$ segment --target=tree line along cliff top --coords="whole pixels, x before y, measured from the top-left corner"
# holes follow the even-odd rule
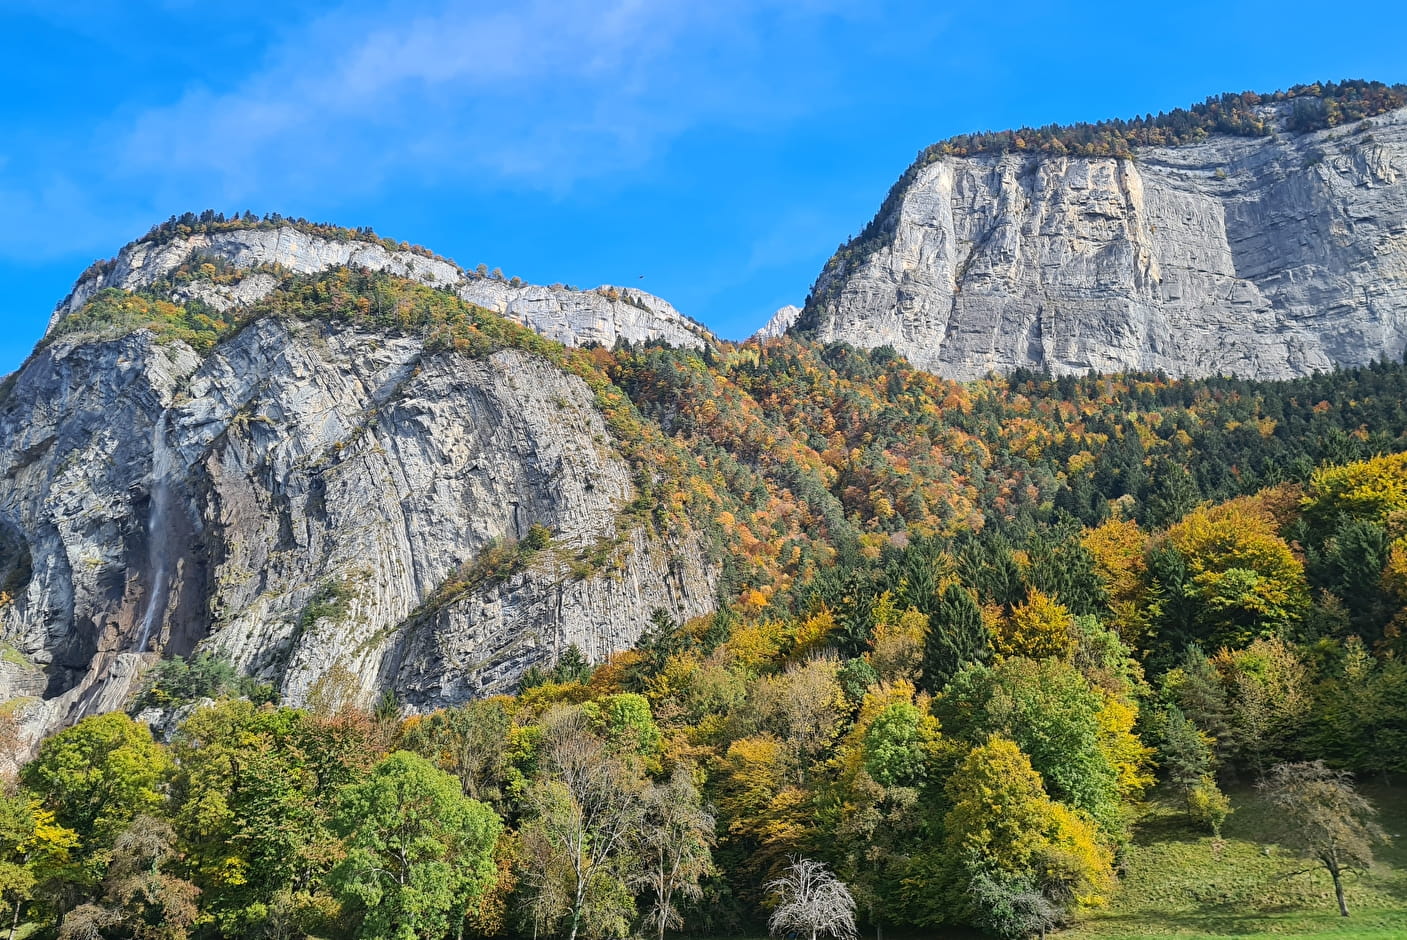
[[[1334,82],[1293,85],[1289,90],[1263,94],[1250,91],[1218,94],[1190,107],[1127,119],[1117,119],[957,135],[938,142],[922,151],[915,165],[926,165],[945,155],[966,156],[981,153],[1027,152],[1095,156],[1125,155],[1140,147],[1181,145],[1198,142],[1213,134],[1252,137],[1270,136],[1276,132],[1305,133],[1365,119],[1407,106],[1407,84],[1389,85],[1375,81],[1347,80]]]

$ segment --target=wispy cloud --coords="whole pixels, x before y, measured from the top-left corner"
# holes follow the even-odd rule
[[[116,100],[113,113],[39,153],[0,144],[0,200],[9,217],[64,233],[71,251],[77,224],[99,245],[161,206],[327,204],[384,191],[401,183],[519,188],[561,194],[582,183],[640,170],[659,158],[680,135],[702,126],[765,127],[802,118],[825,97],[815,70],[794,68],[797,44],[854,5],[838,0],[526,0],[514,5],[448,0],[419,3],[350,0],[326,14],[278,34],[246,70],[167,89],[164,99]],[[45,237],[21,246],[27,252],[46,250]],[[19,247],[0,236],[0,255]]]
[[[824,6],[735,2],[645,2],[641,0],[530,0],[510,8],[482,3],[449,3],[405,16],[403,6],[330,15],[272,51],[266,63],[230,89],[193,88],[174,102],[142,112],[120,136],[119,169],[129,173],[213,173],[230,199],[266,190],[272,181],[303,188],[339,168],[358,185],[375,186],[400,169],[431,175],[485,171],[519,184],[549,188],[641,165],[677,134],[700,122],[754,120],[760,111],[793,116],[806,105],[800,97],[783,95],[766,51],[749,43],[750,31],[761,18],[814,16],[826,12]]]

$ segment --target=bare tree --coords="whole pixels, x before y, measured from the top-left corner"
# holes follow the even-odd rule
[[[768,923],[772,935],[805,935],[811,940],[825,935],[841,940],[858,940],[855,918],[856,903],[848,888],[835,877],[822,862],[795,857],[783,876],[768,883],[764,888],[776,904]]]
[[[93,903],[85,903],[75,908],[64,916],[58,936],[62,940],[105,940],[105,931],[120,923],[122,918],[119,913]]]
[[[1341,916],[1349,916],[1342,880],[1343,873],[1361,871],[1371,865],[1373,846],[1387,843],[1387,835],[1376,822],[1376,810],[1369,801],[1356,791],[1349,773],[1329,769],[1320,761],[1297,763],[1285,763],[1275,766],[1260,786],[1278,811],[1277,818],[1280,828],[1277,840],[1327,869],[1332,879]]]
[[[575,940],[580,931],[590,935],[609,935],[622,930],[631,908],[627,884],[633,879],[634,847],[643,815],[642,794],[645,782],[639,768],[625,756],[609,751],[579,709],[558,706],[544,715],[542,754],[545,775],[527,793],[532,819],[522,828],[527,868],[522,882],[543,900],[542,913],[557,911],[570,918],[569,939]],[[539,924],[537,903],[533,901],[534,929],[554,927],[556,918],[548,916]]]
[[[710,848],[714,843],[715,819],[705,810],[688,768],[681,764],[676,766],[667,782],[654,785],[646,794],[646,817],[640,839],[641,869],[635,882],[654,897],[645,918],[661,940],[668,929],[681,927],[684,922],[677,905],[677,900],[696,900],[702,896],[701,879],[714,871]]]

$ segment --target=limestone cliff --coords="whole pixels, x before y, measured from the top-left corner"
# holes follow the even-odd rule
[[[159,656],[219,650],[243,671],[275,683],[285,700],[371,703],[388,688],[415,709],[511,689],[527,666],[550,663],[570,643],[594,659],[633,643],[658,607],[680,620],[712,610],[718,573],[696,534],[647,529],[625,512],[642,468],[623,457],[586,383],[541,356],[513,347],[478,356],[428,349],[418,335],[270,314],[245,325],[202,354],[143,329],[118,338],[54,334],[0,390],[0,591],[0,629],[8,648],[0,668],[0,701],[22,699],[26,729],[37,734],[85,714],[120,707],[141,667]],[[418,255],[292,238],[299,248],[269,259],[258,246],[289,241],[287,233],[248,233],[125,251],[111,271],[81,283],[59,311],[60,319],[103,286],[149,284],[198,246],[255,269],[232,279],[186,283],[175,289],[241,303],[268,292],[283,271],[352,263],[443,285],[465,285],[456,268]],[[608,317],[610,330],[634,329]]]
[[[1268,379],[1401,356],[1407,343],[1407,109],[1328,130],[1263,137],[1216,136],[1179,147],[1143,147],[1127,158],[1018,153],[943,157],[921,168],[874,227],[881,233],[861,250],[839,253],[819,278],[799,327],[824,340],[893,347],[924,368],[959,379],[1026,366],[1060,373],[1141,369],[1196,376],[1224,373]]]
[[[802,314],[802,309],[794,305],[785,305],[777,310],[764,326],[758,330],[749,338],[753,340],[763,340],[776,338],[785,334]]]
[[[702,347],[715,341],[707,329],[681,314],[666,301],[637,289],[605,286],[583,291],[560,287],[546,287],[469,274],[447,260],[408,250],[394,250],[379,241],[329,237],[288,224],[176,236],[168,239],[143,239],[126,246],[114,260],[80,280],[52,315],[49,330],[107,286],[136,291],[161,281],[194,259],[221,261],[249,274],[233,283],[215,283],[197,278],[184,287],[184,293],[222,309],[256,301],[278,284],[277,271],[305,274],[346,266],[386,272],[454,292],[469,302],[487,308],[566,345],[583,345],[591,341],[610,348],[618,340],[633,342],[659,340],[675,346]]]

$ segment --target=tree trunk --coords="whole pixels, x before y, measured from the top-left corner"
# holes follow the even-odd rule
[[[1331,870],[1337,900],[1341,916],[1346,917],[1350,916],[1349,911],[1346,905],[1344,891],[1341,879],[1341,874],[1336,868]]]
[[[9,932],[9,940],[14,940],[20,916],[22,901],[17,898],[14,907],[12,922]]]
[[[576,888],[572,916],[569,940],[576,940],[586,893],[586,886],[585,882],[579,882]]]

